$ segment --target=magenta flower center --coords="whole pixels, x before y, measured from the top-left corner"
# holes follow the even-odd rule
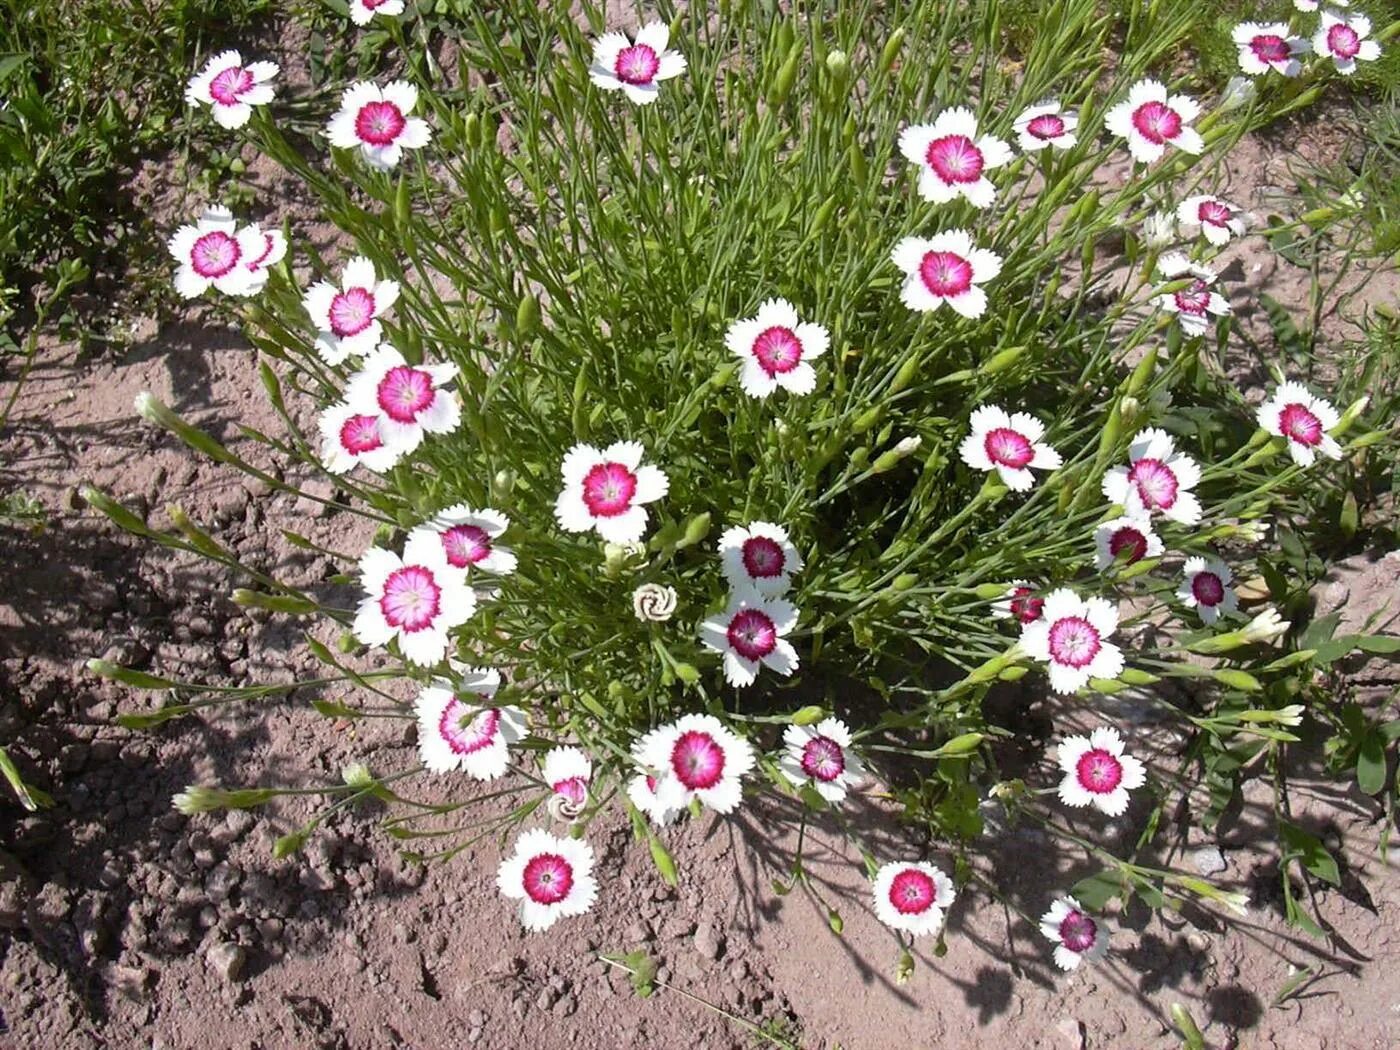
[[[530,900],[537,904],[546,905],[558,904],[569,896],[573,883],[572,867],[566,859],[559,854],[545,853],[531,858],[525,866],[523,876],[523,887]]]
[[[802,356],[802,344],[793,331],[785,326],[774,326],[766,329],[755,339],[752,351],[760,366],[770,377],[790,372],[800,364]]]
[[[729,646],[743,657],[750,660],[759,660],[773,652],[777,645],[777,633],[776,626],[770,616],[758,609],[743,609],[734,615],[727,630]]]
[[[1093,947],[1097,934],[1097,927],[1094,920],[1081,911],[1071,911],[1062,921],[1059,927],[1059,935],[1062,945],[1069,950],[1076,953],[1082,953]]]
[[[191,250],[191,266],[199,276],[209,279],[221,277],[230,272],[238,263],[241,253],[237,240],[222,231],[216,230],[203,235],[196,240]]]
[[[591,467],[583,481],[583,500],[589,512],[595,517],[612,517],[622,514],[630,508],[637,488],[637,476],[621,463],[609,462]]]
[[[1128,473],[1129,482],[1134,485],[1142,503],[1148,509],[1170,509],[1177,500],[1178,482],[1174,471],[1163,461],[1152,458],[1142,458],[1133,464]]]
[[[926,162],[942,182],[956,185],[976,182],[981,177],[985,163],[983,153],[969,137],[962,135],[950,135],[935,139],[926,149]]]
[[[1091,663],[1102,647],[1101,637],[1097,629],[1085,618],[1078,616],[1070,616],[1054,621],[1049,632],[1049,648],[1051,657],[1054,662],[1076,669],[1082,668]]]
[[[1290,58],[1290,50],[1286,41],[1281,37],[1275,34],[1261,34],[1254,37],[1250,42],[1250,47],[1257,58],[1261,61],[1266,63],[1285,62]]]
[[[216,103],[228,106],[237,105],[241,95],[255,85],[252,73],[238,66],[233,66],[219,72],[210,82],[209,93]]]
[[[1222,202],[1214,200],[1206,200],[1201,202],[1198,208],[1198,220],[1203,224],[1209,224],[1222,227],[1227,226],[1231,218],[1231,209]]]
[[[364,104],[355,118],[356,135],[362,142],[375,147],[385,147],[395,142],[406,126],[406,120],[401,110],[395,103],[387,101],[375,101]]]
[[[999,427],[988,432],[984,440],[984,448],[988,457],[994,464],[1020,470],[1032,461],[1034,455],[1032,443],[1022,434],[1009,428]]]
[[[1132,123],[1141,136],[1151,143],[1161,145],[1177,137],[1182,127],[1182,118],[1164,102],[1150,101],[1138,107],[1132,115]]]
[[[1285,436],[1304,445],[1313,446],[1319,445],[1323,437],[1323,429],[1321,419],[1303,404],[1294,403],[1285,406],[1280,414],[1280,429]]]
[[[1076,764],[1076,776],[1079,783],[1085,790],[1095,794],[1105,794],[1111,792],[1117,788],[1122,779],[1122,765],[1118,758],[1110,752],[1101,748],[1094,748],[1084,753]]]
[[[1195,574],[1191,582],[1191,592],[1201,606],[1214,607],[1223,600],[1225,591],[1224,586],[1219,576],[1212,572],[1205,571]]]
[[[496,736],[500,721],[499,711],[495,709],[477,710],[454,695],[439,720],[439,733],[455,755],[466,755],[474,753],[490,745]]]
[[[574,805],[581,805],[586,801],[587,783],[584,778],[576,776],[558,781],[551,786],[554,793],[565,798]]]
[[[1353,59],[1360,51],[1360,35],[1346,23],[1338,23],[1330,27],[1327,33],[1327,44],[1334,57],[1346,60]]]
[[[1131,564],[1140,560],[1147,553],[1148,543],[1146,536],[1139,530],[1130,526],[1124,526],[1114,531],[1109,540],[1108,547],[1110,553],[1117,559],[1126,552],[1126,563]]]
[[[435,394],[430,373],[405,365],[391,367],[379,382],[377,390],[378,404],[388,417],[398,423],[411,423],[434,402]]]
[[[372,12],[388,1],[386,0],[361,0],[364,7]]]
[[[1027,132],[1033,137],[1048,142],[1065,134],[1065,122],[1058,114],[1041,114],[1031,118],[1026,127]]]
[[[627,84],[642,85],[651,83],[659,69],[659,57],[653,47],[639,43],[622,49],[618,54],[615,62],[614,71],[617,78]]]
[[[1023,624],[1031,623],[1039,619],[1042,614],[1044,602],[1042,598],[1034,596],[1033,588],[1018,585],[1012,592],[1010,607],[1012,614]]]
[[[438,616],[441,605],[441,590],[430,569],[422,566],[406,566],[393,572],[386,580],[380,602],[382,613],[387,623],[404,632],[415,632],[431,626]]]
[[[691,730],[681,734],[672,748],[671,765],[677,778],[686,789],[694,791],[710,789],[721,781],[725,764],[725,754],[718,742],[708,733]]]
[[[352,415],[342,424],[339,437],[342,447],[348,452],[354,455],[360,455],[382,447],[383,442],[379,432],[377,415]]]
[[[374,318],[375,302],[372,292],[362,287],[355,287],[346,291],[338,293],[333,297],[329,309],[329,324],[332,332],[338,339],[357,335],[369,327]]]
[[[449,564],[457,568],[465,568],[480,562],[490,555],[492,546],[489,534],[483,529],[474,525],[463,524],[451,526],[439,535]]]
[[[800,762],[803,772],[813,779],[823,782],[830,782],[837,779],[845,769],[844,751],[839,744],[827,737],[818,735],[807,741],[804,746]]]
[[[930,251],[925,254],[920,265],[920,276],[927,290],[933,295],[946,298],[965,294],[972,285],[973,271],[971,262],[956,253],[944,251]]]
[[[1209,285],[1201,279],[1197,279],[1187,288],[1174,293],[1174,298],[1179,311],[1185,314],[1196,316],[1204,316],[1207,312],[1210,299]]]
[[[750,577],[757,579],[772,579],[782,575],[785,565],[785,559],[781,545],[771,538],[763,536],[752,536],[743,543],[741,555],[745,570]]]
[[[937,891],[934,879],[926,873],[918,869],[908,868],[895,875],[890,885],[889,896],[890,902],[899,913],[907,915],[917,915],[925,912],[935,904]]]

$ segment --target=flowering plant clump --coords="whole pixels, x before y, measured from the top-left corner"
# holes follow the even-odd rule
[[[994,16],[977,4],[860,17],[840,3],[826,21],[773,20],[752,4],[722,4],[719,15],[611,26],[590,6],[586,28],[551,5],[515,5],[515,43],[470,20],[458,38],[465,64],[490,71],[481,88],[451,87],[386,4],[351,6],[356,23],[381,14],[404,78],[334,87],[304,103],[326,112],[325,135],[294,147],[272,102],[249,115],[249,141],[308,185],[345,234],[338,257],[323,260],[298,236],[261,284],[239,271],[244,236],[230,213],[213,212],[172,239],[181,293],[258,297],[240,309],[288,438],[254,435],[288,467],[334,479],[346,509],[375,529],[365,551],[336,552],[294,533],[292,541],[336,559],[360,598],[351,611],[241,564],[186,516],[165,533],[90,491],[120,524],[244,573],[240,604],[325,622],[308,643],[327,669],[318,708],[339,718],[389,717],[417,723],[419,763],[390,770],[371,755],[324,791],[332,811],[370,794],[402,807],[390,827],[420,861],[453,854],[483,826],[510,844],[496,881],[530,930],[542,930],[622,891],[595,876],[592,825],[624,813],[668,880],[677,878],[668,829],[707,810],[732,819],[760,792],[788,796],[815,813],[878,793],[932,844],[902,857],[878,855],[850,825],[871,876],[872,914],[905,943],[942,932],[969,892],[989,805],[1060,834],[1088,880],[1069,889],[1050,880],[1027,922],[1042,929],[1064,970],[1107,950],[1110,899],[1240,901],[1203,879],[1115,854],[1092,833],[1098,816],[1156,822],[1204,769],[1214,816],[1233,798],[1249,756],[1293,742],[1296,717],[1270,685],[1310,657],[1278,655],[1291,588],[1270,559],[1261,524],[1296,515],[1338,458],[1364,459],[1387,435],[1368,428],[1362,399],[1342,412],[1288,380],[1252,410],[1217,366],[1244,291],[1214,272],[1212,253],[1246,229],[1240,210],[1210,194],[1212,164],[1244,131],[1300,104],[1295,94],[1226,111],[1159,72],[1194,15],[1162,4],[1123,27],[1076,0],[1055,0],[1058,33],[1037,38],[1013,75],[998,55]],[[990,722],[983,698],[1017,682],[1025,705],[1149,688],[1167,678],[1190,680],[1195,707],[1156,700],[1190,737],[1182,752],[1135,751],[1110,723],[1036,742],[1041,760],[1022,775],[1003,768],[994,740],[1024,728]],[[126,718],[144,726],[257,689],[209,690],[95,662],[97,672],[174,694],[170,704]],[[218,460],[292,490],[145,395],[140,414]],[[281,790],[193,787],[176,802],[187,811],[271,802]],[[428,807],[398,794],[406,777],[426,778],[452,802]],[[1098,264],[1097,245],[1124,242],[1128,276]],[[1332,70],[1309,60],[1290,81],[1319,92]],[[1152,214],[1180,217],[1166,229],[1149,245],[1136,232]],[[1098,54],[1121,40],[1111,79],[1098,73]],[[1127,181],[1104,182],[1106,164],[1131,158]],[[279,841],[295,850],[324,815]],[[300,417],[319,418],[319,440],[300,432]],[[458,823],[475,802],[488,816]]]

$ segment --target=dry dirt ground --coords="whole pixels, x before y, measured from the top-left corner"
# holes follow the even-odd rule
[[[1332,938],[1315,942],[1283,925],[1275,869],[1263,848],[1269,801],[1253,792],[1213,839],[1183,838],[1162,858],[1251,894],[1249,918],[1226,922],[1206,911],[1116,916],[1111,960],[1067,977],[1056,972],[1034,927],[973,886],[952,911],[946,957],[921,953],[912,981],[895,985],[896,944],[872,917],[859,866],[827,827],[809,834],[806,863],[822,892],[846,917],[843,937],[828,930],[825,909],[799,890],[781,898],[770,887],[794,850],[793,821],[778,801],[753,801],[737,818],[692,820],[667,833],[682,881],[670,891],[619,819],[591,831],[605,891],[592,914],[528,937],[492,885],[499,853],[490,841],[428,871],[402,862],[368,810],[336,817],[297,859],[273,861],[270,842],[311,812],[288,803],[264,820],[243,813],[185,818],[170,809],[170,796],[190,782],[250,783],[329,778],[357,758],[386,773],[414,761],[414,741],[394,722],[352,726],[316,716],[300,692],[215,718],[187,718],[150,732],[125,732],[109,719],[142,701],[85,673],[83,660],[95,655],[174,677],[231,682],[285,680],[313,673],[300,638],[307,624],[246,614],[229,602],[230,579],[206,565],[124,537],[80,503],[75,487],[89,481],[133,502],[157,525],[176,501],[249,562],[319,588],[340,566],[289,547],[277,529],[287,527],[352,552],[369,538],[358,520],[213,468],[135,420],[132,398],[148,389],[239,449],[238,422],[276,433],[248,346],[197,307],[156,331],[150,325],[121,359],[83,361],[59,346],[44,355],[1,442],[0,489],[25,488],[44,502],[51,524],[41,535],[0,532],[0,731],[28,776],[57,796],[58,808],[33,816],[0,801],[0,1048],[487,1048],[754,1047],[756,1037],[680,993],[694,994],[807,1048],[1179,1047],[1167,1018],[1172,1002],[1187,1004],[1213,1046],[1311,1050],[1387,1050],[1400,1045],[1400,854],[1380,851],[1385,816],[1374,801],[1323,776],[1316,755],[1299,758],[1295,817],[1328,838],[1344,867],[1343,887],[1317,898]],[[1068,883],[1088,872],[1034,829],[992,827],[985,868],[1022,912],[1040,914],[1051,870]],[[1340,565],[1320,598],[1358,620],[1396,595],[1398,555],[1369,552]],[[1232,195],[1255,208],[1270,185],[1290,186],[1280,138],[1250,141],[1227,173]],[[1238,250],[1240,307],[1258,290],[1297,303],[1302,279],[1253,236]],[[598,955],[642,948],[659,960],[665,989],[644,1000]],[[1156,754],[1169,757],[1176,741],[1139,698],[1102,700]],[[866,799],[853,812],[891,857],[907,851],[878,804]],[[1394,668],[1372,664],[1358,671],[1356,686],[1393,705]],[[1295,967],[1312,967],[1316,976],[1281,1006],[1273,1001]],[[1087,714],[1047,703],[1044,714],[1062,732]],[[264,207],[283,200],[265,173]],[[303,214],[302,234],[328,237]]]

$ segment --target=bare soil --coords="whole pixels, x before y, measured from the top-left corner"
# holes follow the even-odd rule
[[[76,486],[88,481],[131,501],[163,528],[165,503],[177,502],[246,560],[320,589],[340,566],[289,546],[280,527],[356,552],[369,540],[361,521],[214,468],[136,420],[132,398],[150,389],[200,425],[263,462],[237,424],[277,433],[248,345],[195,306],[115,360],[80,361],[70,348],[51,347],[35,371],[0,447],[0,489],[23,488],[42,500],[52,519],[42,535],[0,532],[0,734],[31,781],[54,792],[58,808],[32,816],[0,801],[0,1048],[318,1048],[759,1046],[755,1036],[681,993],[690,993],[806,1048],[1179,1047],[1167,1011],[1180,1001],[1204,1027],[1209,1046],[1307,1050],[1388,1050],[1400,1044],[1400,854],[1379,849],[1385,816],[1377,802],[1324,774],[1319,754],[1298,756],[1294,818],[1333,844],[1345,878],[1316,899],[1330,938],[1314,941],[1283,924],[1268,797],[1253,789],[1211,840],[1173,831],[1160,859],[1199,870],[1253,899],[1246,920],[1196,910],[1116,916],[1112,957],[1102,966],[1060,976],[1033,925],[971,885],[952,910],[946,956],[921,951],[912,981],[895,984],[896,943],[871,915],[860,865],[830,827],[810,830],[804,860],[822,895],[844,914],[844,935],[830,932],[825,907],[800,890],[781,897],[771,888],[796,848],[793,817],[772,799],[750,803],[737,818],[691,820],[666,834],[682,873],[678,890],[666,888],[620,818],[590,830],[604,891],[593,913],[529,937],[493,887],[498,850],[490,841],[427,871],[402,861],[368,809],[334,819],[300,857],[274,862],[270,843],[311,811],[288,803],[261,820],[244,813],[186,818],[170,809],[170,797],[190,782],[263,783],[337,777],[346,762],[364,759],[383,772],[411,763],[415,745],[398,724],[352,725],[317,716],[300,693],[139,733],[114,727],[111,717],[144,701],[85,672],[92,655],[173,677],[236,683],[311,676],[301,632],[314,625],[244,613],[228,600],[232,581],[208,565],[120,535],[80,502]],[[1090,872],[1035,828],[991,824],[983,870],[1025,914],[1039,915],[1053,890]],[[1318,598],[1356,624],[1396,596],[1400,556],[1375,551],[1340,564]],[[1291,304],[1307,281],[1253,236],[1232,252],[1244,275],[1233,296],[1239,308],[1258,289]],[[1290,186],[1278,137],[1249,141],[1230,163],[1229,193],[1253,208],[1272,185]],[[1181,739],[1153,720],[1152,705],[1130,695],[1097,700],[1098,711],[1133,728],[1140,745],[1170,769]],[[665,989],[644,1000],[599,955],[643,948],[658,959]],[[913,850],[876,799],[863,796],[852,815],[893,857]],[[1346,686],[1394,708],[1394,665],[1359,666]],[[1081,705],[1041,702],[1042,721],[1062,733],[1095,717]],[[1296,967],[1315,972],[1297,996],[1273,1002]],[[328,242],[334,234],[294,207],[303,233]],[[279,185],[263,171],[262,206],[277,214]],[[1123,845],[1131,835],[1131,814],[1106,832]]]

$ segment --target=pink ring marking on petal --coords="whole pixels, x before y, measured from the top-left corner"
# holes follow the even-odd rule
[[[398,630],[411,633],[430,627],[437,620],[441,607],[441,590],[431,570],[423,566],[410,565],[396,570],[386,579],[380,599],[381,610],[386,622]]]
[[[190,257],[191,266],[199,276],[208,279],[216,279],[225,275],[234,269],[241,256],[241,250],[235,238],[220,230],[215,230],[204,234],[197,239],[191,248]]]
[[[828,737],[817,735],[807,741],[803,749],[800,762],[803,772],[813,779],[826,783],[836,780],[844,772],[846,763],[843,748],[837,743]]]
[[[1115,559],[1127,551],[1126,563],[1131,564],[1137,562],[1146,555],[1148,548],[1148,540],[1142,531],[1132,526],[1122,526],[1114,531],[1108,540],[1108,549]]]
[[[433,404],[436,395],[432,377],[428,372],[405,365],[391,367],[378,384],[377,399],[380,407],[389,418],[399,423],[411,423]]]
[[[620,50],[614,64],[614,73],[619,80],[632,85],[642,85],[651,83],[659,70],[660,60],[655,50],[646,44],[638,43]]]
[[[1219,576],[1213,572],[1203,571],[1194,575],[1190,584],[1191,592],[1201,606],[1212,607],[1217,605],[1223,600],[1225,591],[1224,586]]]
[[[332,332],[337,338],[345,338],[354,336],[366,330],[374,320],[375,312],[375,300],[372,291],[361,287],[355,287],[335,294],[329,308],[329,325]]]
[[[1354,59],[1361,49],[1361,39],[1358,33],[1350,26],[1344,23],[1338,23],[1331,26],[1327,32],[1326,38],[1328,47],[1334,57],[1344,60]]]
[[[985,165],[984,154],[971,139],[964,135],[955,134],[941,137],[932,141],[926,149],[925,159],[928,166],[944,184],[956,185],[975,183],[980,179]]]
[[[350,416],[340,427],[339,440],[342,448],[353,455],[361,455],[382,447],[383,441],[379,431],[378,416],[363,414]]]
[[[496,738],[500,722],[500,712],[496,709],[479,710],[454,696],[448,704],[440,717],[438,727],[441,736],[455,755],[466,755],[474,753],[490,745]]]
[[[522,879],[523,888],[530,900],[537,904],[546,905],[558,904],[566,899],[572,891],[574,879],[572,865],[561,855],[553,853],[542,853],[530,858],[524,869]]]
[[[1017,586],[1012,590],[1010,604],[1011,613],[1023,624],[1028,624],[1040,619],[1043,611],[1044,599],[1036,596],[1033,588],[1026,586]]]
[[[1081,787],[1094,794],[1106,794],[1115,790],[1121,782],[1123,773],[1122,764],[1117,757],[1108,751],[1100,748],[1094,748],[1084,753],[1076,764],[1076,778]]]
[[[802,344],[793,330],[784,326],[772,326],[760,333],[753,343],[752,352],[760,367],[770,377],[791,372],[801,363],[803,354]]]
[[[897,873],[892,880],[889,891],[889,901],[897,911],[904,915],[917,915],[925,912],[935,905],[937,896],[937,888],[935,880],[928,873],[916,868],[907,868]]]
[[[1163,102],[1153,100],[1142,104],[1133,112],[1131,120],[1138,133],[1149,142],[1158,145],[1171,141],[1180,134],[1183,124],[1181,116]]]
[[[1034,450],[1032,444],[1025,436],[1010,428],[998,427],[988,432],[984,440],[984,448],[988,457],[994,464],[1020,470],[1028,465],[1034,457]]]
[[[403,132],[406,126],[406,119],[397,104],[389,101],[372,101],[364,104],[356,115],[354,124],[356,134],[362,143],[377,147],[383,147],[393,144]]]
[[[488,533],[478,526],[467,524],[450,526],[439,535],[449,564],[457,568],[465,568],[478,563],[489,557],[492,551],[492,542]]]
[[[693,791],[711,789],[721,781],[725,767],[725,752],[713,736],[704,732],[692,730],[681,734],[672,748],[671,765],[676,777],[685,788]]]
[[[576,776],[563,779],[551,785],[551,790],[556,794],[566,799],[574,805],[581,805],[586,801],[587,791],[587,779]]]
[[[961,255],[947,251],[930,251],[925,254],[920,264],[919,274],[927,290],[933,295],[945,298],[965,294],[972,286],[973,271],[971,263]]]
[[[753,579],[773,579],[781,576],[785,568],[785,557],[781,545],[771,538],[764,536],[751,536],[742,544],[741,557],[746,573]]]
[[[1091,663],[1102,647],[1100,632],[1086,619],[1079,616],[1069,616],[1057,620],[1051,625],[1048,636],[1050,656],[1053,662],[1076,669],[1083,668]]]
[[[1321,443],[1324,433],[1321,419],[1304,404],[1290,403],[1281,410],[1279,422],[1280,429],[1286,437],[1306,446],[1315,446]]]
[[[1198,207],[1197,216],[1200,223],[1223,227],[1227,227],[1232,217],[1231,209],[1221,201],[1210,199],[1200,202]]]
[[[637,476],[622,463],[608,462],[593,466],[585,476],[582,486],[582,498],[590,514],[595,517],[610,518],[624,513],[631,507],[637,488]]]
[[[1248,45],[1256,57],[1262,62],[1269,64],[1280,62],[1286,62],[1290,57],[1290,50],[1286,41],[1276,34],[1266,33],[1257,35],[1250,40]]]
[[[1097,924],[1093,919],[1081,911],[1073,910],[1061,921],[1058,931],[1060,941],[1065,948],[1077,954],[1081,954],[1092,948],[1097,938]]]
[[[1058,114],[1040,114],[1031,119],[1026,126],[1026,131],[1033,137],[1043,141],[1050,141],[1061,136],[1065,133],[1065,122]]]
[[[223,70],[212,79],[209,86],[210,95],[216,103],[227,106],[239,105],[241,95],[254,87],[254,78],[249,71],[238,66],[232,66]]]
[[[1146,509],[1168,510],[1177,502],[1179,483],[1174,471],[1164,462],[1158,459],[1146,457],[1136,461],[1129,469],[1128,480],[1136,489],[1138,496]]]
[[[775,623],[769,615],[759,609],[742,609],[733,616],[727,630],[727,636],[730,647],[746,659],[758,661],[776,650],[778,637]]]
[[[1208,283],[1200,279],[1196,279],[1190,287],[1173,293],[1175,302],[1179,311],[1184,314],[1201,317],[1207,313],[1211,294]]]

